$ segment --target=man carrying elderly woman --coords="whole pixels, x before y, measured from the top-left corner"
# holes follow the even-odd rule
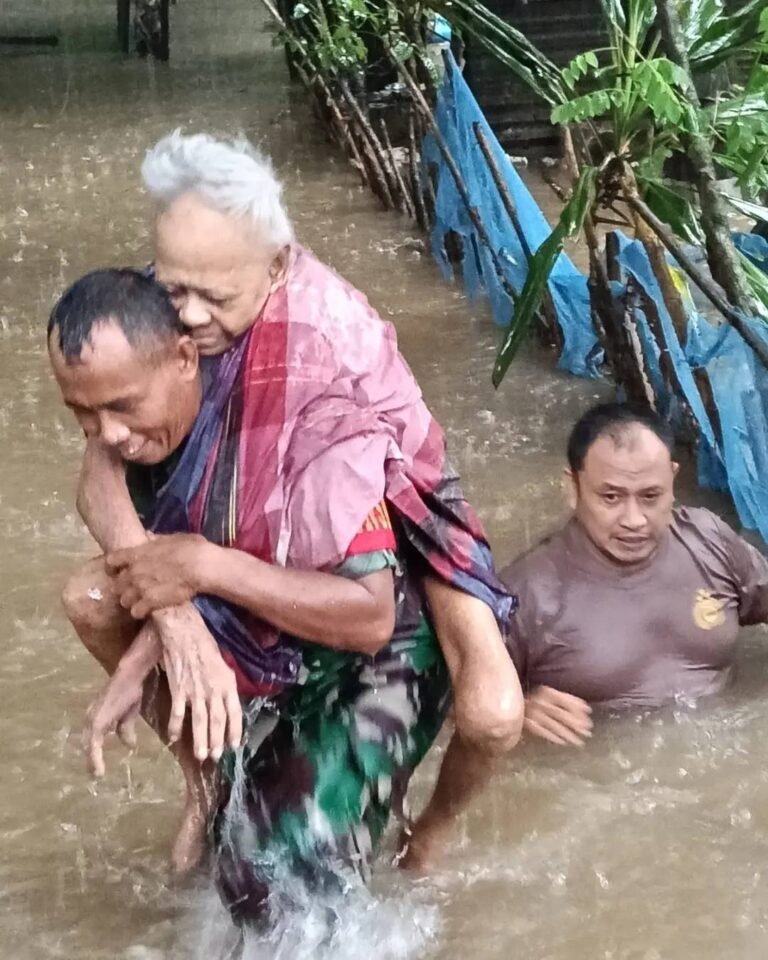
[[[376,315],[363,296],[296,243],[271,166],[245,142],[176,134],[162,140],[146,157],[142,176],[158,208],[154,229],[154,273],[158,283],[128,271],[99,271],[76,282],[53,309],[48,344],[56,377],[87,438],[77,506],[104,555],[75,573],[64,592],[66,610],[83,643],[112,677],[89,713],[86,743],[94,772],[103,772],[103,737],[115,731],[132,743],[132,724],[140,711],[172,746],[187,782],[187,803],[173,859],[179,869],[198,861],[209,825],[216,842],[219,884],[236,917],[247,920],[261,912],[278,862],[312,878],[350,869],[365,873],[392,810],[401,813],[409,778],[440,730],[452,693],[456,731],[446,752],[436,792],[422,817],[406,832],[405,863],[424,865],[436,855],[454,819],[490,775],[494,756],[514,746],[522,725],[523,696],[496,623],[505,623],[516,601],[497,579],[482,529],[446,461],[444,439],[399,351],[393,330]]]

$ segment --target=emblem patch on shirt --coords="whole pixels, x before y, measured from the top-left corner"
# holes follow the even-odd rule
[[[711,630],[722,625],[725,621],[724,601],[717,598],[707,589],[699,589],[696,594],[693,610],[693,620],[698,627],[704,630]]]

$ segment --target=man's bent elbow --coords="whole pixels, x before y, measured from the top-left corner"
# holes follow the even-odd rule
[[[391,617],[386,617],[381,619],[375,626],[371,633],[371,639],[372,651],[375,655],[385,648],[392,641],[394,632],[394,615]]]
[[[359,651],[373,657],[383,650],[392,640],[394,634],[395,624],[394,609],[385,611],[371,620],[362,639],[363,648]],[[356,646],[361,640],[360,634],[356,633],[353,642]]]

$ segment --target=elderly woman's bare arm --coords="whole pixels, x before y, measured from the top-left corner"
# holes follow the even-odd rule
[[[134,617],[142,618],[154,611],[178,604],[198,594],[205,594],[221,598],[245,609],[284,632],[335,649],[374,654],[389,642],[394,630],[395,610],[393,577],[389,568],[357,579],[330,573],[289,569],[264,562],[240,550],[218,546],[197,535],[179,534],[156,538],[142,546],[113,553],[107,557],[107,566],[116,576],[122,605],[131,610]]]

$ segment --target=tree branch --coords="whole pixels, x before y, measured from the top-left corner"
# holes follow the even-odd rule
[[[766,367],[768,367],[768,345],[755,332],[751,330],[740,312],[730,304],[713,282],[708,278],[686,253],[681,243],[664,223],[656,217],[639,196],[628,194],[624,200],[654,231],[685,272],[729,323],[733,326],[755,353]]]

